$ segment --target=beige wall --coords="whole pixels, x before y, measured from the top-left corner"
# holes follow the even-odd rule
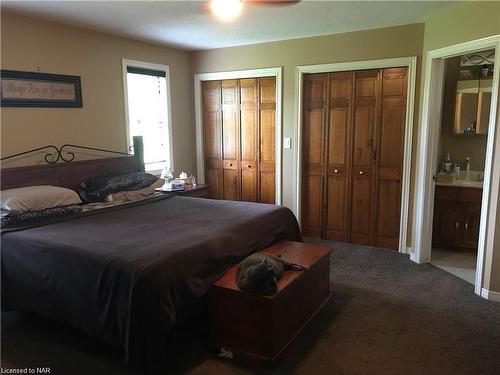
[[[125,118],[121,58],[127,58],[170,66],[175,170],[195,171],[195,146],[191,60],[188,52],[68,26],[33,19],[7,12],[1,12],[1,68],[35,72],[39,66],[41,72],[75,75],[81,76],[83,100],[83,108],[1,108],[1,156],[48,144],[60,145],[70,143],[126,151]],[[33,159],[24,159],[15,163],[4,163],[4,167],[22,164],[31,164],[42,159],[40,155]]]
[[[296,146],[295,95],[296,66],[306,65],[392,58],[399,57],[417,56],[420,64],[423,39],[423,24],[413,24],[404,26],[307,38],[297,39],[246,46],[201,51],[193,53],[193,63],[194,73],[203,73],[271,67],[283,67],[283,137],[292,138],[292,149],[283,149],[283,204],[293,209],[297,177],[295,173],[294,155]]]
[[[425,23],[424,46],[424,57],[427,51],[481,38],[500,34],[500,2],[484,2],[474,1],[430,17]],[[491,217],[496,220],[496,230],[487,234],[488,238],[494,241],[493,249],[485,254],[485,270],[483,287],[492,291],[500,292],[500,207],[494,207],[497,211],[493,211]],[[500,155],[494,154],[495,163],[492,175],[492,186],[498,187],[500,183]],[[500,151],[500,137],[497,136],[496,149]],[[497,113],[497,133],[498,128],[500,113]],[[498,200],[498,196],[492,196],[492,201]]]

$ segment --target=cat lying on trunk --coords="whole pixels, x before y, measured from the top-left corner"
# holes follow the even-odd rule
[[[240,289],[248,292],[269,295],[275,294],[277,290],[277,282],[282,277],[285,270],[295,270],[300,271],[308,268],[298,264],[287,262],[279,257],[268,253],[260,252],[251,255],[243,260],[238,267],[236,277],[236,283]]]

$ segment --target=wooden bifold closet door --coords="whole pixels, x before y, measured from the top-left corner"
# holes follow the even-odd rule
[[[238,200],[254,202],[275,203],[275,139],[276,85],[274,77],[266,77],[217,81],[207,81],[202,83],[203,99],[203,114],[205,169],[206,182],[210,185],[210,197],[217,199]]]
[[[302,209],[302,230],[305,235],[340,241],[397,249],[399,236],[400,204],[407,79],[407,68],[391,68],[389,69],[313,74],[307,74],[304,78]]]

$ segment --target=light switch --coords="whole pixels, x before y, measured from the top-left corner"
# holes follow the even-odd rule
[[[291,149],[291,138],[284,138],[283,147],[285,149]]]

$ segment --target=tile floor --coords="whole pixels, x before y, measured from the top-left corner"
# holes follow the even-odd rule
[[[432,257],[431,264],[432,264],[474,285],[475,277],[477,252],[457,251],[432,248]]]

